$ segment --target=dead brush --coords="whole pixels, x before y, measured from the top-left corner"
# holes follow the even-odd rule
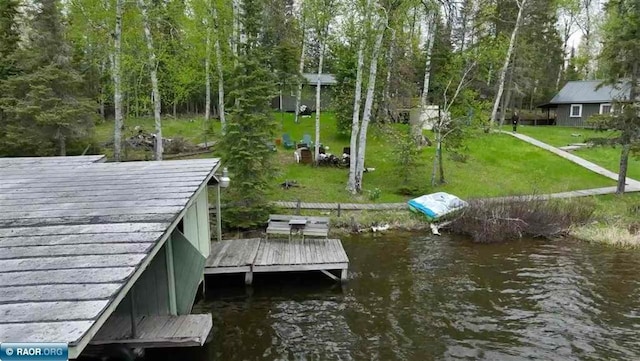
[[[468,207],[447,226],[452,232],[472,237],[474,242],[483,243],[498,243],[527,237],[534,238],[552,238],[568,234],[569,230],[573,225],[584,224],[590,221],[595,208],[595,204],[582,200],[542,200],[532,197],[528,198],[501,199],[497,200],[479,200],[471,201]]]

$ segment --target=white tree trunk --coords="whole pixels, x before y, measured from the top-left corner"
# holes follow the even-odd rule
[[[362,181],[364,170],[366,144],[367,130],[371,115],[373,103],[377,69],[379,55],[386,25],[386,19],[381,21],[377,29],[378,33],[371,57],[371,61],[369,69],[369,75],[367,91],[361,127],[359,134],[359,142],[358,146],[356,170],[355,185],[357,191],[362,192]]]
[[[205,60],[205,123],[209,123],[208,122],[210,118],[211,100],[211,87],[210,64],[211,53],[210,48],[210,33],[211,33],[208,23],[207,25]]]
[[[419,145],[422,143],[422,130],[427,118],[428,95],[429,91],[431,70],[431,62],[433,46],[435,41],[436,25],[436,19],[433,13],[430,17],[430,21],[428,33],[425,67],[425,73],[423,81],[423,90],[421,96],[421,112],[418,124],[413,124],[413,137]]]
[[[116,162],[122,161],[121,160],[122,130],[124,125],[123,119],[123,115],[121,70],[121,58],[122,20],[123,6],[124,0],[116,0],[116,20],[114,36],[114,47],[111,61],[112,69],[112,76],[114,84],[114,109],[115,113],[114,136],[114,157]]]
[[[319,154],[320,130],[321,99],[321,78],[324,58],[325,46],[325,39],[320,38],[320,43],[321,41],[320,49],[318,69],[316,87],[316,106],[315,129],[315,140],[314,161],[317,165]]]
[[[362,93],[362,75],[364,64],[364,45],[367,39],[363,36],[361,39],[358,50],[358,54],[356,78],[355,89],[354,102],[350,143],[350,164],[348,181],[347,185],[347,189],[350,193],[354,194],[358,192],[356,185],[356,170],[358,150],[357,148],[358,142],[358,135],[360,128],[360,112]]]
[[[147,7],[144,0],[137,0],[142,14],[143,20],[143,25],[148,51],[148,65],[150,69],[150,74],[152,86],[152,91],[154,107],[154,114],[156,135],[155,148],[155,160],[162,160],[163,152],[163,145],[161,125],[161,99],[158,82],[157,71],[157,63],[153,41],[153,38],[151,33]]]
[[[506,75],[513,51],[517,34],[519,30],[523,11],[527,0],[522,0],[517,2],[518,6],[518,13],[515,25],[513,30],[511,36],[508,49],[499,77],[498,91],[497,91],[492,110],[490,122],[490,126],[493,127],[497,119],[497,113],[501,98],[504,90]]]
[[[232,51],[235,59],[238,55],[239,23],[239,7],[238,0],[232,0],[232,11],[233,16],[232,23],[232,36],[230,40],[231,44]]]
[[[421,95],[421,101],[422,113],[426,112],[426,108],[428,104],[428,93],[430,81],[431,67],[431,60],[432,50],[435,38],[435,29],[436,31],[435,21],[436,21],[432,15],[430,18],[429,32],[428,34],[425,67],[425,73],[423,81],[423,91]]]
[[[302,40],[300,60],[299,59],[298,75],[301,77],[304,71],[306,46],[305,35],[306,31],[305,27],[304,16],[303,16],[301,24],[302,28]],[[302,90],[303,84],[302,79],[299,79],[297,86],[296,96],[295,111],[295,123],[299,123],[299,111],[301,104],[300,105],[302,94]]]
[[[223,71],[222,56],[221,48],[220,43],[220,32],[221,26],[218,18],[217,9],[215,3],[212,8],[213,19],[217,30],[214,46],[215,46],[216,59],[216,63],[218,78],[218,109],[219,117],[221,125],[222,134],[225,134],[226,126],[225,105],[224,77]]]

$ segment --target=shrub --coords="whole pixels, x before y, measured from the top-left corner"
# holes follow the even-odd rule
[[[538,238],[551,238],[568,234],[571,226],[585,224],[591,220],[595,207],[593,203],[583,200],[539,200],[531,197],[527,198],[471,201],[469,206],[456,218],[448,226],[453,232],[471,236],[474,242],[483,243],[495,243],[518,239],[525,237]]]

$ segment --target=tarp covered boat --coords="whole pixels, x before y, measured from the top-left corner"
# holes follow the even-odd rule
[[[468,206],[468,203],[453,195],[443,192],[436,192],[438,193],[428,194],[409,200],[408,205],[411,211],[418,212],[424,214],[429,221],[437,221],[448,215],[464,208]]]

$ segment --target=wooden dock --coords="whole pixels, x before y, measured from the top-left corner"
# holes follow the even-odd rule
[[[130,317],[113,317],[103,326],[90,343],[90,345],[122,344],[130,348],[152,348],[175,347],[196,347],[204,344],[212,327],[212,316],[208,314],[193,314],[180,316],[138,316],[136,324],[136,336],[132,338]]]
[[[206,263],[205,274],[209,275],[230,273],[245,274],[245,283],[250,285],[253,281],[253,274],[263,272],[319,271],[335,280],[346,281],[349,260],[340,240],[336,239],[310,239],[289,241],[284,239],[255,239],[244,239],[228,240],[212,243],[212,252]],[[340,271],[340,277],[335,275],[330,271]]]

